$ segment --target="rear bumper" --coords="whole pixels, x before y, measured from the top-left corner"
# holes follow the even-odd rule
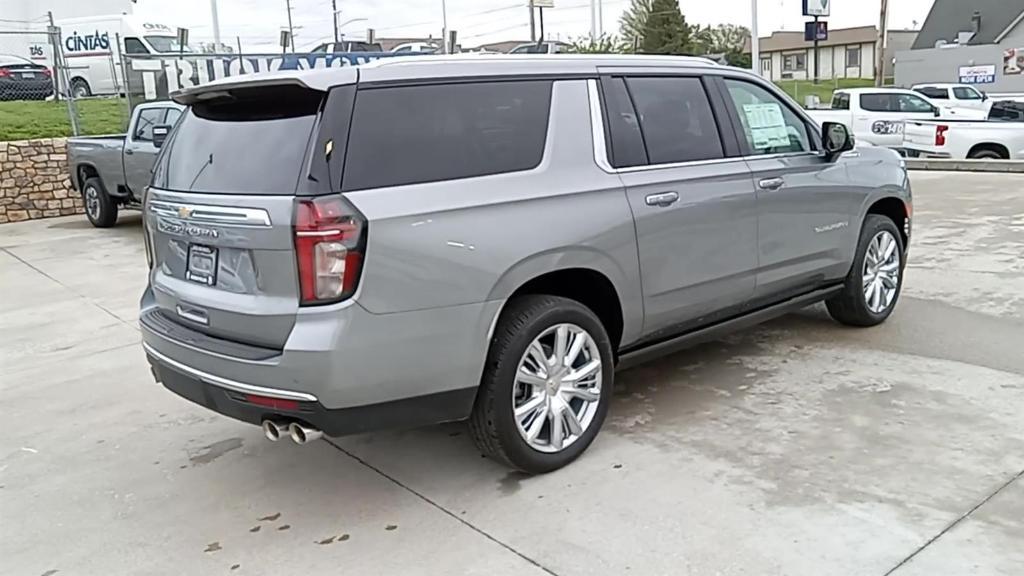
[[[155,378],[169,390],[186,399],[223,415],[248,423],[258,425],[265,419],[302,422],[319,429],[329,436],[341,436],[391,428],[406,428],[462,419],[467,416],[475,399],[476,391],[475,387],[350,408],[328,409],[316,400],[299,400],[288,402],[280,402],[268,407],[266,401],[254,402],[251,395],[210,383],[204,379],[175,367],[155,356],[150,348],[146,350]]]
[[[184,329],[176,331],[145,320],[156,306],[150,289],[143,297],[140,326],[145,349],[155,376],[168,388],[182,396],[228,416],[254,423],[275,416],[306,421],[330,434],[345,434],[379,428],[411,426],[465,418],[471,411],[486,355],[489,328],[502,303],[496,301],[462,306],[379,315],[368,312],[355,302],[300,310],[291,333],[282,350],[249,347],[237,344],[216,346],[177,320]],[[297,410],[278,410],[244,401],[247,394],[298,402]],[[361,423],[365,414],[373,416]]]
[[[926,158],[945,159],[949,159],[952,157],[950,153],[944,152],[936,152],[905,147],[902,150],[901,154],[910,158]]]

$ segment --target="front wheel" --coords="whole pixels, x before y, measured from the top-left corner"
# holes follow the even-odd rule
[[[513,299],[502,314],[492,340],[479,393],[470,420],[470,427],[478,447],[487,455],[513,468],[532,474],[545,473],[565,466],[578,457],[595,438],[605,418],[611,397],[614,374],[611,343],[601,322],[590,309],[573,300],[548,295],[533,295]]]
[[[894,309],[902,287],[904,264],[904,250],[902,238],[894,222],[885,216],[870,213],[865,220],[861,231],[854,263],[847,277],[842,291],[836,296],[826,301],[827,308],[832,318],[843,324],[865,327],[879,324],[885,321]]]
[[[83,201],[86,214],[89,220],[95,227],[102,228],[112,227],[116,223],[118,210],[115,200],[108,195],[99,177],[90,177],[85,180],[82,189]]]

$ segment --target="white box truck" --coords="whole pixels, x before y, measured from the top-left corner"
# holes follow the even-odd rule
[[[124,92],[124,83],[120,66],[121,54],[135,55],[152,54],[174,54],[193,52],[187,47],[178,47],[176,28],[165,24],[146,21],[138,17],[126,15],[109,15],[59,20],[55,23],[61,30],[62,49],[69,72],[69,86],[72,93],[77,97]]]

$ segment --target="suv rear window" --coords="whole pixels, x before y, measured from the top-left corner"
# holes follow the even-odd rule
[[[175,191],[238,194],[273,195],[294,194],[320,103],[325,93],[292,86],[267,88],[251,88],[226,93],[217,98],[193,104],[180,120],[167,147],[154,170],[154,187]]]
[[[550,80],[486,82],[361,89],[357,94],[348,144],[342,187],[344,191],[432,182],[528,170],[538,166],[543,156],[547,131],[552,85]]]

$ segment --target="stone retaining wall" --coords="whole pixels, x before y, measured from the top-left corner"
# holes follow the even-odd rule
[[[25,220],[82,213],[83,209],[81,198],[70,186],[67,167],[66,138],[53,138],[6,142],[0,142],[0,224]]]

